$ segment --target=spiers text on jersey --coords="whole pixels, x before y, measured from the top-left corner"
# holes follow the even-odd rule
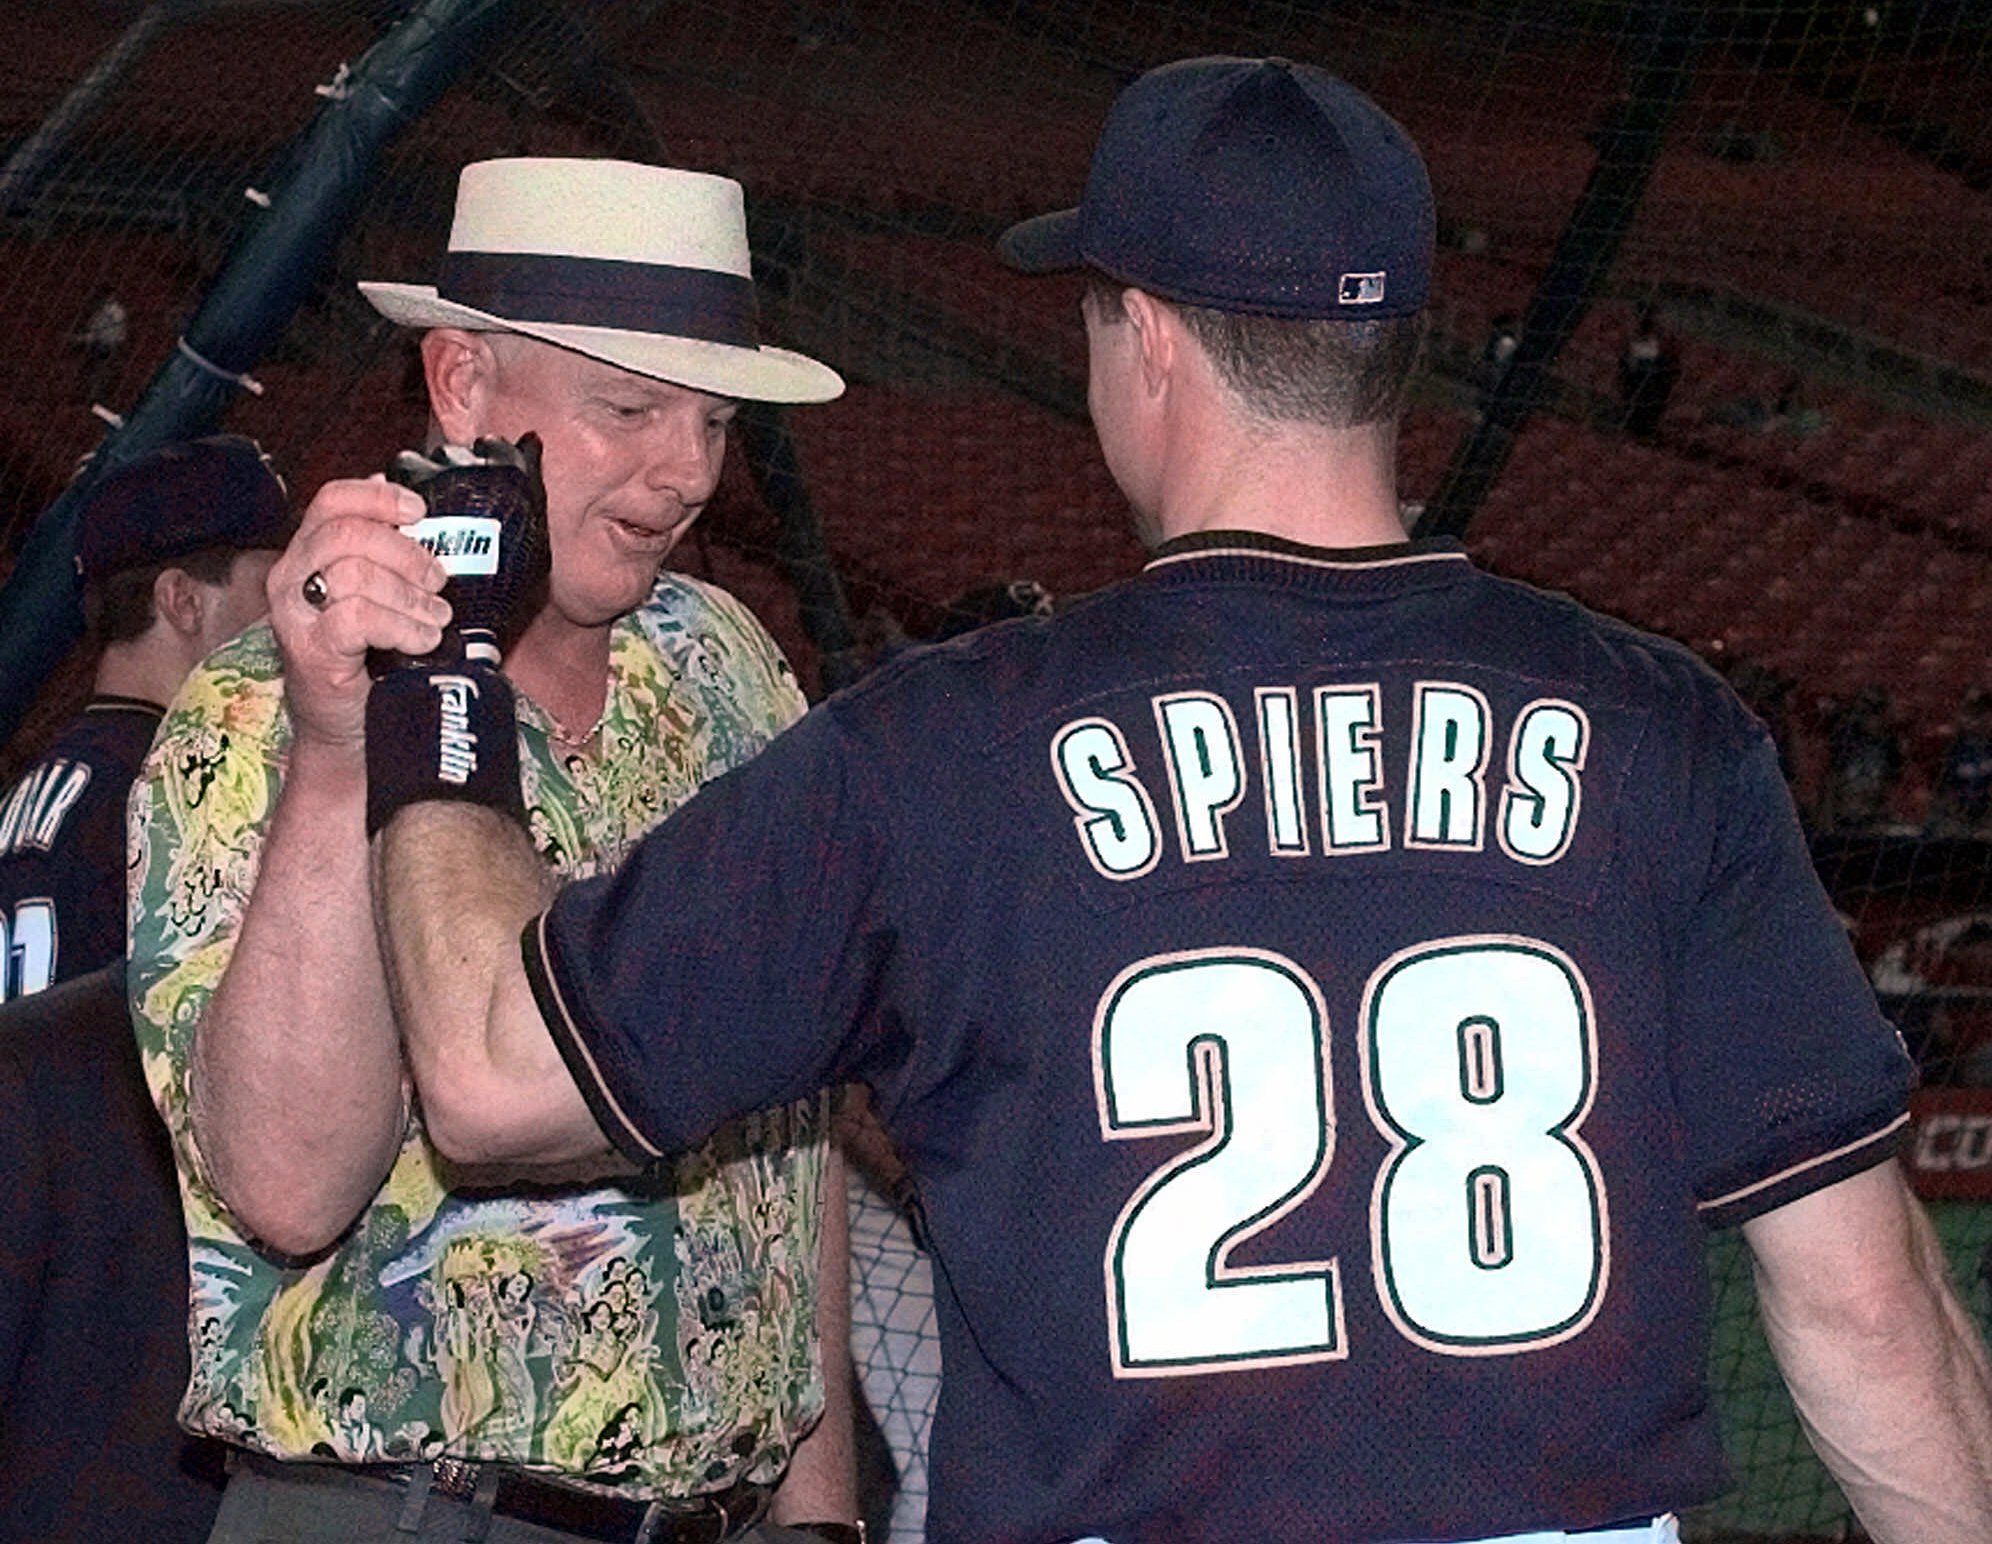
[[[1252,696],[1252,726],[1244,731],[1231,702],[1216,693],[1191,690],[1158,695],[1150,703],[1162,750],[1161,768],[1137,767],[1124,727],[1103,715],[1070,720],[1051,737],[1050,762],[1089,862],[1105,878],[1128,881],[1153,871],[1169,842],[1157,808],[1170,809],[1176,848],[1185,863],[1230,856],[1226,817],[1256,791],[1264,803],[1266,840],[1274,856],[1336,855],[1404,849],[1481,852],[1490,840],[1510,859],[1529,866],[1555,863],[1568,849],[1578,827],[1590,723],[1580,706],[1548,696],[1525,702],[1503,729],[1483,692],[1465,683],[1435,680],[1412,684],[1409,751],[1401,767],[1386,765],[1384,691],[1377,683],[1257,687]]]

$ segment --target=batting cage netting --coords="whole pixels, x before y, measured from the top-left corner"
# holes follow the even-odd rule
[[[354,280],[432,278],[464,162],[508,154],[620,156],[725,173],[745,184],[766,324],[776,340],[833,362],[851,386],[833,405],[743,415],[719,496],[672,561],[743,596],[789,651],[813,696],[850,681],[897,647],[1089,591],[1131,573],[1140,555],[1087,426],[1078,279],[1012,276],[992,248],[1007,222],[1075,201],[1107,102],[1140,69],[1189,53],[1278,54],[1323,65],[1364,87],[1411,130],[1429,161],[1442,215],[1433,335],[1401,445],[1407,515],[1421,531],[1458,531],[1481,562],[1685,641],[1724,670],[1779,734],[1820,865],[1882,999],[1925,1064],[1912,1160],[1973,1310],[1983,1318],[1992,1148],[1992,662],[1992,10],[1967,0],[723,0],[82,0],[11,8],[0,28],[0,312],[0,575],[0,785],[86,692],[90,662],[74,637],[62,494],[86,456],[113,462],[161,436],[229,429],[258,437],[302,501],[327,477],[370,473],[425,432],[415,347],[358,297]],[[1717,1242],[1714,1375],[1740,1483],[1686,1526],[1694,1540],[1850,1538],[1847,1505],[1808,1451],[1756,1327],[1746,1253]],[[926,1264],[891,1205],[861,1188],[856,1344],[881,1448],[873,1522],[895,1544],[919,1538],[926,1428],[939,1369]]]

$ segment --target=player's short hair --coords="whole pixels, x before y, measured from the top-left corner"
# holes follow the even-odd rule
[[[1175,311],[1210,360],[1221,383],[1249,416],[1271,423],[1346,428],[1396,421],[1422,351],[1427,329],[1427,313],[1363,320],[1282,318],[1213,309],[1155,297]],[[1111,321],[1125,315],[1122,294],[1129,286],[1095,271],[1088,276],[1089,299],[1101,318]]]
[[[130,641],[143,635],[157,619],[152,590],[159,575],[169,568],[177,568],[199,581],[216,586],[228,583],[236,560],[249,550],[225,544],[200,548],[165,562],[114,571],[84,585],[83,604],[86,626],[92,640],[99,646]]]

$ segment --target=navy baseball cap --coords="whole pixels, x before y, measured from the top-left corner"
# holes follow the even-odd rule
[[[1086,265],[1166,299],[1222,310],[1301,319],[1363,319],[1410,315],[1422,309],[1429,294],[1437,220],[1429,179],[1419,151],[1404,130],[1363,93],[1324,70],[1278,58],[1204,57],[1164,65],[1139,76],[1116,98],[1103,127],[1080,206],[1015,224],[999,239],[999,252],[1012,266],[1035,274]]]
[[[217,435],[162,446],[108,471],[89,493],[77,520],[76,567],[83,579],[96,580],[119,571],[166,564],[204,548],[282,549],[297,528],[284,484],[255,440],[236,435]]]

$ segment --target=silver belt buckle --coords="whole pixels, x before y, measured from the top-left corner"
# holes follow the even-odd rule
[[[478,1464],[448,1456],[435,1459],[432,1465],[433,1475],[431,1491],[459,1501],[469,1501],[474,1497],[480,1468]]]

